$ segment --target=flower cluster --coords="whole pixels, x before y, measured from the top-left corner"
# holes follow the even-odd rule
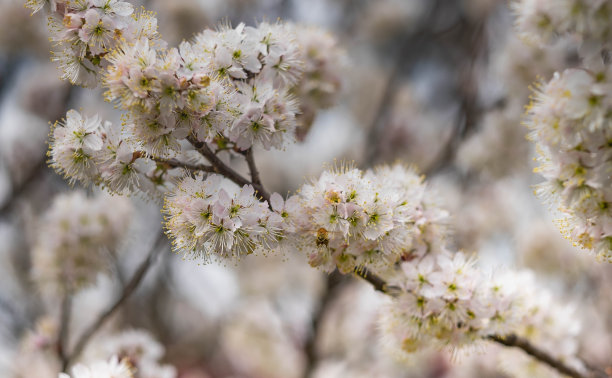
[[[598,257],[612,260],[612,165],[611,161],[612,151],[612,133],[610,113],[612,109],[612,98],[609,94],[612,74],[608,68],[602,66],[594,69],[569,69],[560,74],[556,74],[550,82],[540,87],[529,110],[526,124],[532,131],[529,137],[537,143],[540,166],[536,169],[547,181],[538,186],[536,192],[546,200],[559,205],[566,218],[561,222],[562,228],[574,242],[585,248],[594,250]]]
[[[577,369],[581,368],[579,360],[575,358],[577,347],[576,337],[579,324],[571,309],[553,302],[549,292],[539,289],[534,294],[533,287],[537,287],[532,275],[527,272],[498,272],[490,278],[474,266],[474,262],[460,252],[452,255],[444,254],[423,257],[420,261],[405,262],[401,264],[402,271],[390,281],[397,290],[396,295],[381,313],[380,322],[385,334],[387,344],[392,350],[410,353],[430,347],[457,349],[471,345],[481,339],[491,335],[502,336],[513,333],[533,339],[535,333],[556,334],[551,340],[565,340],[563,348],[553,342],[546,345],[547,352],[574,365]]]
[[[330,271],[336,267],[342,272],[350,272],[357,268],[364,267],[376,270],[384,270],[403,258],[407,259],[425,255],[429,252],[437,253],[443,249],[448,213],[437,206],[431,192],[427,191],[422,176],[400,165],[363,172],[357,169],[345,168],[325,172],[314,183],[304,185],[296,196],[290,198],[288,202],[298,201],[299,205],[284,218],[294,229],[287,239],[295,241],[299,248],[307,254],[311,265]]]
[[[104,78],[107,99],[117,102],[122,108],[130,112],[128,127],[137,140],[142,143],[147,152],[157,156],[167,155],[180,149],[179,141],[192,134],[199,142],[216,142],[231,143],[240,150],[245,150],[258,143],[265,148],[282,148],[285,143],[292,140],[296,124],[297,102],[289,93],[290,86],[300,77],[303,62],[299,60],[299,46],[294,40],[290,25],[262,23],[256,28],[239,25],[235,28],[224,26],[218,31],[207,30],[196,36],[193,42],[182,42],[178,48],[164,49],[151,44],[144,38],[132,44],[124,44],[110,54],[108,60],[111,64]]]
[[[146,154],[138,144],[132,142],[130,138],[124,137],[124,133],[109,121],[102,122],[98,116],[87,117],[74,110],[69,110],[63,122],[56,122],[53,129],[49,155],[52,166],[72,182],[79,181],[84,184],[94,183],[106,188],[113,193],[128,194],[138,190],[151,193],[158,191],[165,191],[172,187],[183,171],[169,165],[163,160],[159,159],[155,161]]]
[[[117,0],[48,1],[30,0],[27,4],[35,13],[49,4],[50,30],[61,51],[54,59],[61,61],[64,77],[75,83],[91,86],[103,85],[107,99],[126,112],[122,127],[114,126],[95,117],[86,118],[73,111],[68,112],[66,119],[55,128],[50,153],[55,167],[71,179],[106,186],[111,192],[124,194],[140,190],[154,193],[171,189],[175,172],[168,172],[173,167],[163,163],[194,151],[194,144],[216,152],[221,150],[240,153],[256,145],[267,149],[283,147],[294,139],[302,101],[308,109],[310,122],[315,109],[330,106],[340,89],[339,73],[342,60],[334,39],[315,28],[307,28],[288,23],[261,23],[255,27],[222,25],[218,30],[206,30],[175,48],[168,48],[157,34],[157,20],[145,11],[136,14],[131,4]]]
[[[51,207],[42,218],[33,251],[33,275],[35,280],[40,283],[42,288],[71,292],[79,288],[94,283],[98,273],[104,271],[108,265],[107,256],[114,253],[130,221],[131,206],[128,199],[103,196],[88,199],[81,191],[70,194],[56,197]]]
[[[612,2],[608,0],[594,1],[572,0],[515,0],[512,5],[516,15],[516,24],[521,34],[529,40],[542,44],[551,43],[555,38],[571,35],[576,36],[586,44],[606,45],[610,35],[610,24],[612,20],[611,6]]]
[[[105,360],[98,361],[88,366],[80,363],[72,368],[72,374],[60,373],[58,378],[133,378],[132,369],[127,360],[119,360],[116,356],[107,361]]]
[[[143,330],[127,330],[112,335],[106,336],[91,347],[96,350],[89,354],[96,357],[91,360],[97,360],[109,358],[115,356],[123,362],[129,365],[133,374],[133,378],[175,378],[177,375],[176,368],[170,365],[163,365],[160,361],[164,354],[164,347],[158,342],[147,332]]]
[[[213,258],[232,258],[236,259],[260,250],[269,250],[280,237],[282,217],[275,212],[270,211],[266,201],[260,202],[255,196],[255,192],[251,184],[240,188],[220,175],[212,174],[205,178],[199,174],[194,177],[184,177],[172,194],[166,197],[165,210],[168,215],[166,226],[168,234],[172,239],[176,250],[191,258],[202,258],[205,262]]]
[[[151,13],[142,11],[134,15],[134,8],[130,3],[118,0],[81,0],[77,1],[61,0],[28,0],[26,4],[34,13],[44,8],[45,4],[49,4],[50,9],[49,22],[49,29],[51,33],[51,40],[55,43],[57,50],[53,56],[53,60],[58,62],[63,72],[63,78],[74,84],[82,85],[86,87],[96,87],[99,83],[101,71],[108,65],[107,54],[121,43],[148,40],[155,41],[159,38],[157,34],[157,22]]]
[[[464,254],[459,252],[453,255],[445,254],[425,257],[419,261],[405,262],[401,264],[401,271],[389,282],[399,289],[399,293],[388,308],[389,311],[383,311],[383,323],[387,332],[404,351],[411,352],[433,344],[446,345],[457,347],[469,344],[482,337],[491,334],[504,334],[517,325],[515,287],[511,277],[498,276],[493,280],[486,280],[474,266],[474,260],[466,258]]]

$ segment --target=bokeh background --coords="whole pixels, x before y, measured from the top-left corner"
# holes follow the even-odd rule
[[[539,179],[532,171],[534,154],[521,121],[530,93],[529,85],[577,62],[576,45],[566,39],[545,50],[523,43],[514,32],[512,15],[505,0],[152,0],[131,2],[156,11],[161,35],[172,45],[223,22],[252,24],[279,19],[321,26],[335,35],[346,56],[339,104],[318,114],[304,140],[282,151],[257,151],[263,181],[270,191],[290,192],[334,162],[349,161],[362,168],[399,161],[419,168],[453,216],[454,246],[479,256],[481,265],[533,269],[542,285],[551,289],[561,301],[572,303],[581,322],[579,354],[587,361],[604,367],[612,355],[612,266],[598,262],[563,238],[554,223],[555,216],[531,192]],[[377,311],[386,298],[352,277],[325,274],[310,268],[298,251],[281,256],[249,257],[238,263],[201,265],[180,259],[166,245],[142,285],[87,347],[93,350],[118,331],[141,330],[164,346],[163,363],[175,366],[179,377],[199,378],[210,377],[509,377],[554,376],[552,371],[539,367],[521,353],[486,343],[460,356],[443,351],[417,354],[409,361],[398,361],[378,344]],[[49,60],[50,44],[43,15],[31,16],[21,0],[0,0],[0,377],[57,377],[57,362],[36,344],[57,324],[58,300],[47,297],[31,280],[31,252],[45,210],[57,194],[74,190],[45,163],[50,124],[74,107],[120,123],[120,113],[102,101],[101,91],[77,88],[59,79],[59,71]],[[153,244],[161,226],[160,204],[131,198],[135,211],[126,238],[122,241],[112,274],[98,277],[97,286],[80,292],[73,300],[73,336],[86,327],[108,306]]]

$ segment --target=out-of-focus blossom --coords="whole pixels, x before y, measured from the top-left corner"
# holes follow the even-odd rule
[[[43,290],[53,290],[63,292],[73,292],[79,288],[95,283],[98,274],[107,270],[110,256],[114,254],[125,233],[130,220],[131,206],[129,200],[103,195],[88,199],[83,192],[76,192],[56,197],[50,208],[40,220],[39,227],[33,251],[33,277]]]
[[[548,203],[559,206],[565,217],[560,223],[561,228],[573,242],[587,249],[593,250],[598,257],[607,260],[612,260],[612,186],[610,157],[612,152],[609,142],[612,138],[609,115],[612,104],[609,95],[611,73],[607,67],[597,66],[588,69],[571,69],[555,75],[551,81],[540,86],[530,107],[526,124],[531,130],[530,137],[537,145],[540,166],[536,170],[547,180],[536,188],[536,192]]]

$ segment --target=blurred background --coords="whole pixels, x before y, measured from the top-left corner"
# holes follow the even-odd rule
[[[543,285],[552,289],[562,301],[574,303],[581,322],[579,354],[588,361],[604,367],[612,355],[612,298],[608,291],[612,281],[612,268],[575,248],[561,236],[551,214],[531,192],[539,179],[533,172],[533,152],[520,121],[533,83],[577,62],[576,45],[563,39],[547,50],[525,44],[515,36],[507,0],[152,0],[131,2],[156,11],[162,36],[171,46],[221,22],[255,24],[259,21],[287,20],[321,26],[335,35],[346,56],[340,103],[318,114],[304,139],[283,151],[257,151],[262,179],[270,191],[291,192],[335,161],[353,161],[360,169],[398,161],[418,167],[453,216],[454,246],[479,256],[481,265],[533,269]],[[175,366],[177,377],[511,377],[554,376],[552,371],[539,367],[520,352],[486,344],[466,355],[454,356],[442,351],[417,354],[411,361],[398,362],[377,343],[376,313],[385,299],[366,284],[351,277],[328,276],[309,267],[299,252],[282,256],[248,257],[236,265],[199,265],[171,253],[166,245],[138,290],[92,340],[82,358],[92,355],[117,333],[138,330],[165,348],[161,363]],[[101,91],[82,89],[61,81],[59,71],[49,60],[50,45],[43,15],[31,16],[21,0],[0,0],[0,377],[57,377],[57,362],[40,341],[57,332],[58,300],[45,295],[31,280],[32,263],[31,252],[45,212],[56,195],[82,188],[72,188],[46,164],[47,137],[52,123],[74,108],[120,123],[120,113],[102,101]],[[127,235],[118,247],[113,274],[98,277],[97,284],[73,298],[72,339],[106,309],[153,245],[161,226],[160,204],[131,197],[134,210]],[[145,377],[165,377],[160,370]]]

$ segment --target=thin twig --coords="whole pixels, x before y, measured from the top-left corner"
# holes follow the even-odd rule
[[[108,309],[100,315],[96,321],[81,335],[77,342],[73,351],[68,355],[63,364],[62,371],[66,371],[72,361],[74,361],[81,353],[91,338],[106,322],[125,302],[136,290],[161,250],[163,243],[167,240],[164,233],[161,231],[158,237],[145,260],[139,266],[128,283],[123,289],[122,293]]]
[[[47,169],[47,163],[45,158],[43,157],[28,173],[26,177],[15,185],[12,189],[10,195],[6,198],[4,202],[0,203],[0,216],[2,216],[9,213],[17,203],[17,199],[41,177],[40,173]]]
[[[393,104],[394,99],[402,82],[398,77],[412,65],[410,55],[415,51],[420,51],[422,46],[426,44],[428,38],[433,37],[426,31],[422,31],[413,35],[409,33],[403,37],[399,43],[399,47],[383,84],[382,90],[368,128],[368,148],[365,152],[365,164],[370,165],[374,165],[379,154],[381,147],[380,139],[383,134],[388,123],[389,115],[389,111]],[[439,12],[441,1],[432,1],[427,11],[423,16],[422,20],[424,25],[432,24]]]
[[[594,369],[588,365],[583,363],[589,370],[589,374],[582,374],[559,359],[554,357],[545,351],[532,344],[528,340],[513,334],[503,336],[497,335],[490,335],[485,338],[508,347],[515,347],[520,349],[537,360],[553,368],[559,372],[574,378],[604,378],[607,376],[601,373],[598,369]],[[388,295],[395,296],[397,293],[396,288],[392,286],[388,286],[386,282],[380,277],[364,268],[355,269],[355,273],[361,278],[372,284],[375,290],[379,291]]]
[[[227,165],[210,149],[206,143],[199,141],[192,137],[188,137],[188,139],[193,146],[209,161],[213,168],[214,172],[222,175],[240,186],[252,185],[261,198],[269,202],[269,196],[266,197],[267,193],[261,184],[254,183],[244,177]]]
[[[69,330],[71,315],[72,302],[71,293],[67,290],[62,299],[60,311],[60,318],[59,331],[57,345],[57,349],[58,355],[62,365],[66,363],[67,359],[68,342],[69,338]]]
[[[316,348],[322,320],[328,307],[335,297],[336,288],[339,286],[342,281],[343,276],[336,270],[327,276],[325,287],[318,304],[314,309],[312,321],[311,331],[304,344],[304,348],[306,356],[306,362],[303,375],[304,378],[310,377],[316,368],[317,358]]]
[[[261,181],[259,173],[254,160],[253,149],[249,148],[244,155],[247,162],[251,177],[252,182],[254,187],[258,187],[258,195],[269,202],[270,196],[265,190]]]
[[[476,69],[477,60],[482,56],[482,51],[486,45],[486,37],[485,22],[481,20],[476,23],[468,27],[468,32],[470,43],[468,51],[468,60],[461,79],[462,83],[459,88],[460,96],[460,108],[457,120],[444,146],[430,165],[424,171],[428,176],[438,172],[449,165],[455,158],[461,143],[476,127],[483,115],[485,109],[478,106],[478,91]]]
[[[395,296],[397,292],[398,288],[394,286],[390,286],[380,277],[375,274],[364,267],[355,268],[354,273],[358,276],[371,284],[376,290],[388,295]]]
[[[41,177],[41,175],[48,167],[47,160],[44,155],[38,157],[39,158],[36,164],[27,172],[25,177],[18,181],[17,183],[13,182],[10,194],[3,202],[0,202],[0,217],[10,213],[18,202],[19,197],[23,196]],[[68,86],[64,96],[62,106],[57,108],[57,113],[49,114],[51,119],[57,119],[61,117],[75,92],[74,86]],[[5,81],[0,79],[0,96],[3,92],[3,86],[6,84]],[[9,67],[9,72],[10,72],[19,65]],[[5,77],[11,77],[10,73],[9,75]]]
[[[171,168],[183,168],[192,171],[215,172],[214,168],[210,165],[198,164],[192,164],[185,162],[180,161],[176,159],[165,159],[157,157],[150,158],[157,163],[164,165]]]

